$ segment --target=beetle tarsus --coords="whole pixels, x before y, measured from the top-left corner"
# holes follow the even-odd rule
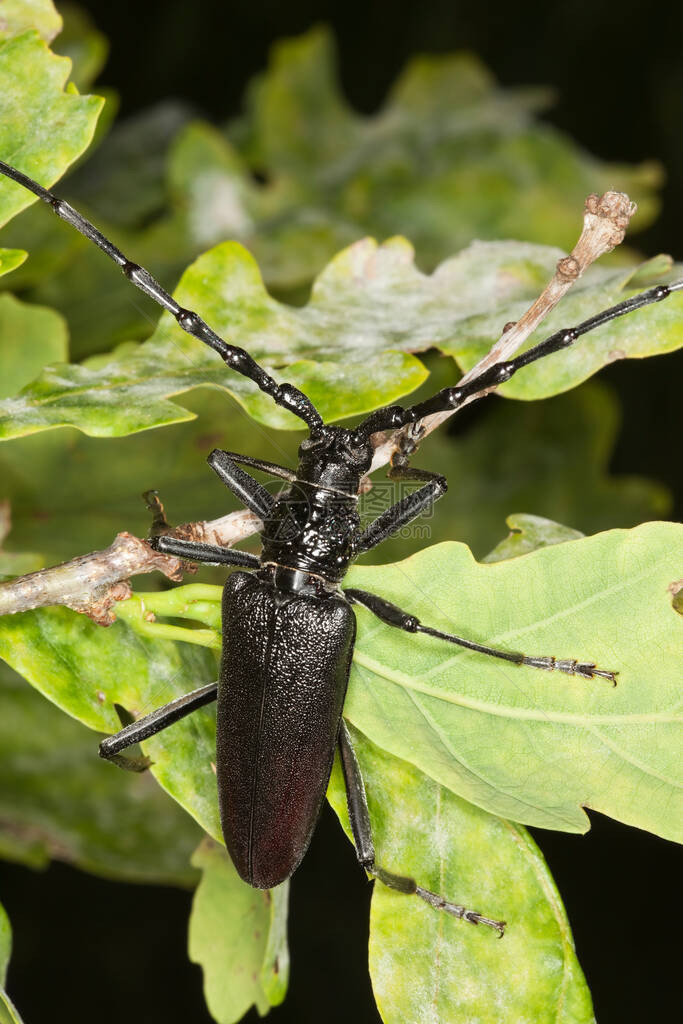
[[[483,924],[498,932],[499,937],[503,937],[506,925],[506,921],[499,921],[485,916],[464,906],[452,903],[441,896],[417,885],[415,892],[423,900],[436,909],[443,910],[455,917],[476,925]]]
[[[591,680],[597,676],[604,678],[611,682],[613,686],[617,685],[616,677],[619,672],[598,669],[595,662],[581,662],[576,659],[558,659],[552,656],[524,656],[519,663],[527,666],[549,671],[558,671],[565,674],[572,675]]]
[[[146,771],[155,763],[147,756],[134,757],[115,752],[110,752],[107,745],[107,740],[103,740],[99,748],[99,753],[102,758],[110,761],[120,768],[136,773],[141,773]]]
[[[441,895],[418,885],[412,877],[395,874],[384,869],[375,863],[374,858],[366,857],[360,861],[364,869],[377,880],[388,887],[405,895],[416,895],[437,910],[442,910],[455,917],[475,925],[482,924],[497,930],[501,938],[504,933],[506,922],[492,919],[466,907],[452,902]]]

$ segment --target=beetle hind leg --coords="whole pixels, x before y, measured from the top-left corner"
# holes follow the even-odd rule
[[[452,902],[437,894],[418,885],[413,878],[406,876],[399,876],[387,871],[376,865],[374,859],[370,862],[362,865],[368,872],[388,887],[404,893],[417,895],[435,909],[443,910],[455,917],[476,925],[481,924],[487,925],[497,931],[501,938],[504,934],[506,922],[489,918],[478,912]]]
[[[359,863],[368,873],[390,888],[408,895],[417,895],[435,909],[443,910],[455,917],[476,925],[481,924],[493,928],[502,938],[506,922],[493,919],[459,904],[454,903],[435,893],[420,886],[412,877],[395,874],[386,870],[376,863],[369,811],[362,774],[346,727],[342,719],[339,736],[339,744],[341,760],[346,787],[349,816]]]

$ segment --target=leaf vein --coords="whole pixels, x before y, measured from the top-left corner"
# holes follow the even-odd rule
[[[458,706],[504,718],[549,722],[557,722],[586,727],[588,723],[634,725],[655,722],[672,722],[683,721],[683,717],[675,714],[681,705],[681,701],[662,711],[625,713],[617,714],[592,714],[532,708],[514,708],[508,705],[497,704],[455,693],[447,692],[434,686],[429,686],[414,678],[380,663],[357,649],[354,653],[354,660],[381,678],[415,692]]]

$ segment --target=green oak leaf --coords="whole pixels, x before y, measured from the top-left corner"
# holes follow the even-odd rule
[[[103,100],[94,96],[80,96],[73,87],[63,91],[71,66],[69,59],[53,55],[36,32],[26,32],[0,43],[0,158],[12,164],[47,187],[57,180],[68,166],[83,152],[91,140]],[[0,182],[0,225],[35,201],[35,196],[4,176]]]
[[[353,566],[347,584],[379,593],[433,626],[508,650],[596,661],[603,668],[620,672],[615,690],[605,680],[558,676],[486,657],[429,637],[403,633],[382,624],[363,608],[357,610],[359,629],[344,715],[381,748],[410,762],[451,791],[500,816],[553,829],[580,833],[589,827],[584,805],[671,839],[678,835],[681,816],[671,812],[676,796],[677,655],[683,623],[672,607],[669,585],[680,576],[681,526],[651,522],[628,532],[619,530],[542,548],[527,555],[490,564],[476,563],[464,544],[439,544],[393,566]],[[94,729],[118,730],[114,702],[139,715],[216,677],[210,654],[194,645],[218,646],[219,587],[189,586],[162,595],[144,594],[119,606],[120,621],[105,631],[66,609],[50,609],[0,618],[0,656],[54,702]],[[213,772],[213,715],[203,710],[146,743],[157,778],[214,838],[220,838]],[[211,628],[194,631],[149,621],[149,613],[201,621]],[[172,637],[191,641],[173,647]]]
[[[196,878],[188,863],[199,833],[192,820],[162,793],[151,776],[119,771],[98,757],[96,735],[54,707],[5,666],[0,663],[0,855],[40,869],[53,857],[105,877],[130,881],[172,885],[191,885]]]
[[[369,967],[378,1008],[385,1024],[444,1022],[455,1024],[532,1020],[537,1024],[587,1024],[594,1021],[590,996],[576,957],[570,929],[559,895],[541,853],[524,828],[475,808],[408,764],[384,752],[354,730],[351,737],[363,774],[370,810],[377,863],[389,871],[414,877],[420,885],[490,917],[507,920],[506,934],[501,941],[485,925],[477,928],[431,908],[416,897],[403,895],[375,881],[370,918]],[[350,839],[343,777],[337,764],[328,795]]]
[[[119,704],[134,716],[161,705],[216,678],[216,662],[213,653],[194,644],[178,644],[168,640],[148,639],[120,620],[106,630],[86,618],[61,607],[0,618],[0,656],[51,701],[84,724],[100,732],[113,733],[122,727],[114,705]],[[221,837],[212,764],[215,754],[215,715],[210,711],[200,711],[144,745],[153,762],[151,773],[214,838]]]
[[[267,294],[253,258],[237,243],[222,243],[197,260],[184,274],[174,295],[182,306],[196,309],[221,336],[236,340],[280,380],[288,380],[308,394],[328,421],[357,414],[390,402],[414,389],[427,375],[423,364],[411,353],[435,346],[467,365],[480,341],[484,319],[490,331],[486,348],[495,340],[514,303],[528,304],[549,277],[559,251],[521,243],[477,243],[440,266],[432,275],[423,275],[414,265],[412,247],[402,238],[379,245],[367,238],[337,255],[315,282],[309,303],[301,309],[283,305]],[[83,364],[49,368],[18,396],[0,403],[0,437],[5,439],[66,424],[98,437],[120,435],[186,419],[191,415],[170,398],[199,385],[225,388],[256,420],[277,427],[297,426],[295,418],[277,407],[249,381],[228,370],[216,354],[181,330],[169,314],[164,313],[152,338],[141,346],[124,345],[107,356],[94,357]],[[546,396],[569,388],[615,358],[669,351],[683,343],[683,293],[620,320],[611,322],[573,347],[521,371],[521,383],[510,382],[503,392],[528,398]],[[630,271],[596,271],[587,274],[566,315],[575,321],[626,295]]]
[[[179,206],[184,206],[187,211],[187,228],[194,241],[203,248],[226,238],[242,240],[253,232],[254,224],[264,205],[263,190],[251,179],[243,159],[215,128],[205,122],[193,121],[186,125],[178,133],[171,147],[168,168],[169,187]]]
[[[181,131],[172,146],[168,172],[169,187],[173,206],[183,218],[184,230],[195,253],[228,237],[241,242],[254,256],[270,291],[296,301],[295,290],[306,287],[314,276],[341,248],[357,240],[362,232],[354,222],[327,209],[309,189],[293,178],[280,178],[266,185],[257,184],[241,156],[217,129],[203,122],[192,122]]]
[[[260,1016],[283,1001],[287,988],[289,965],[286,928],[289,882],[284,883],[273,890],[256,890],[241,880],[224,848],[206,838],[192,857],[192,865],[202,869],[203,875],[194,897],[189,933],[189,954],[192,961],[201,965],[204,973],[204,988],[207,1005],[217,1024],[235,1024],[255,1004]]]
[[[62,19],[51,0],[4,0],[0,9],[0,41],[16,36],[30,29],[36,29],[44,40],[49,43],[60,31],[62,27]]]
[[[619,671],[616,689],[598,678],[592,681],[515,666],[424,637],[396,633],[361,608],[352,679],[344,712],[349,721],[383,749],[405,759],[459,795],[499,816],[548,828],[582,833],[590,826],[583,806],[670,838],[680,838],[681,815],[673,811],[678,795],[678,662],[683,624],[671,607],[670,583],[679,577],[683,526],[651,522],[631,531],[614,530],[591,537],[541,548],[527,555],[490,564],[476,563],[465,545],[442,543],[392,566],[351,568],[347,584],[381,594],[433,627],[508,650],[597,662],[600,668]]]
[[[495,547],[483,561],[492,562],[518,557],[538,548],[581,538],[582,534],[578,531],[543,517],[526,514],[514,514],[507,517],[506,522],[510,529],[510,534]]]
[[[334,46],[329,31],[319,27],[298,38],[280,41],[274,45],[268,70],[253,81],[247,91],[245,115],[228,127],[229,134],[253,167],[275,181],[293,180],[308,187],[307,205],[327,209],[331,217],[357,225],[360,232],[385,236],[401,232],[416,242],[422,265],[433,267],[455,248],[477,238],[514,238],[570,246],[576,237],[575,215],[588,193],[616,187],[627,192],[640,203],[640,225],[645,226],[657,212],[651,192],[661,176],[653,164],[634,168],[600,164],[560,133],[534,121],[534,112],[548,105],[547,89],[500,89],[486,68],[471,54],[417,57],[407,65],[378,113],[366,118],[353,112],[343,97],[336,75]]]
[[[525,372],[518,374],[499,390],[503,396],[529,400],[547,397],[570,389],[609,363],[626,358],[639,358],[673,351],[683,346],[683,291],[662,302],[663,309],[654,313],[655,305],[644,308],[641,316],[631,314],[615,319],[607,332],[601,328],[591,332],[560,354],[551,355],[535,363]],[[665,283],[683,278],[683,264],[670,264],[667,272],[662,257],[656,257],[637,268],[615,269],[596,268],[579,281],[519,351],[518,355],[563,327],[576,325],[601,310],[606,309],[657,283]],[[490,348],[490,331],[500,324],[499,316],[506,322],[517,320],[529,304],[520,295],[508,303],[504,301],[493,314],[476,315],[468,322],[467,331],[456,343],[440,346],[443,351],[453,355],[463,371],[469,370]]]
[[[54,362],[64,362],[68,355],[68,336],[66,324],[60,315],[48,308],[28,305],[7,293],[0,295],[0,399],[14,395],[37,376],[46,364]]]
[[[161,431],[102,441],[68,428],[19,438],[0,447],[1,494],[12,502],[13,524],[4,558],[21,558],[26,551],[43,551],[43,561],[15,571],[25,572],[108,546],[120,530],[145,537],[152,521],[140,494],[157,488],[172,524],[213,519],[241,507],[204,461],[213,447],[232,449],[294,467],[302,432],[262,431],[237,405],[217,392],[203,390],[187,396],[187,406],[198,418]],[[662,486],[640,478],[606,475],[618,422],[617,404],[607,390],[592,382],[571,393],[542,403],[490,402],[486,417],[457,439],[437,431],[425,440],[415,464],[444,473],[452,485],[430,514],[420,518],[362,560],[383,563],[399,559],[431,543],[456,537],[468,544],[478,558],[490,550],[501,535],[510,508],[528,509],[591,534],[612,526],[631,527],[647,519],[665,518],[671,504]],[[359,505],[363,523],[368,522],[404,493],[380,471],[373,476],[373,487]],[[429,359],[437,378],[449,368],[449,361]],[[224,577],[219,570],[203,570],[214,581]],[[258,536],[247,541],[247,548],[258,551]],[[262,478],[270,489],[278,482]]]
[[[12,939],[10,923],[2,904],[0,904],[0,1024],[23,1024],[16,1009],[7,994],[4,988],[7,968],[10,956]]]
[[[261,166],[291,172],[296,175],[316,176],[321,165],[332,165],[354,151],[363,138],[363,119],[355,116],[343,98],[335,80],[333,39],[327,29],[320,27],[296,38],[280,40],[272,46],[269,70],[253,79],[247,90],[247,114],[237,129],[238,136],[246,135],[247,151],[252,159]]]
[[[115,129],[95,157],[66,184],[66,198],[94,214],[97,225],[148,267],[166,288],[171,288],[181,268],[203,248],[227,237],[243,242],[256,258],[269,288],[299,303],[313,278],[339,249],[369,233],[382,237],[404,232],[416,244],[421,267],[431,268],[473,238],[511,237],[570,246],[574,242],[586,193],[620,186],[639,201],[639,225],[653,219],[658,172],[651,166],[619,168],[590,159],[556,131],[533,122],[533,111],[545,102],[542,90],[498,90],[487,71],[471,56],[417,59],[399,80],[380,114],[368,119],[350,112],[335,82],[329,38],[319,31],[279,45],[276,66],[262,83],[251,88],[247,119],[230,132],[236,146],[205,123],[188,124],[189,110],[169,115],[168,105],[153,108]],[[148,333],[148,315],[134,307],[124,280],[110,276],[99,253],[81,246],[68,249],[56,230],[44,240],[53,257],[60,239],[63,259],[53,282],[45,278],[51,262],[39,256],[18,280],[37,289],[28,298],[58,307],[69,319],[76,353],[81,356]],[[254,180],[253,169],[267,176],[265,184]],[[82,42],[91,37],[79,27]]]
[[[270,291],[280,292],[290,299],[294,289],[307,286],[316,274],[343,246],[351,244],[361,236],[361,230],[351,219],[338,215],[320,203],[319,198],[296,178],[279,178],[267,185],[257,184],[241,156],[216,128],[201,122],[193,122],[180,132],[172,148],[169,166],[169,184],[174,205],[185,215],[185,228],[196,251],[229,237],[240,242],[254,255]]]
[[[267,295],[254,262],[240,245],[225,242],[192,265],[183,277],[178,290],[179,299],[200,308],[219,331],[233,335],[236,330],[244,332],[240,339],[269,365],[287,366],[274,374],[302,388],[331,418],[367,411],[414,388],[426,377],[426,370],[414,356],[392,351],[373,357],[365,352],[363,362],[352,366],[341,345],[335,345],[319,319],[334,314],[326,304],[308,314],[280,304]],[[200,385],[225,387],[258,419],[279,426],[298,426],[295,416],[278,409],[248,381],[229,370],[213,352],[180,331],[180,339],[164,320],[151,340],[137,348],[128,346],[80,366],[59,367],[45,372],[37,382],[3,407],[6,436],[17,436],[53,425],[71,424],[97,437],[123,434],[189,418],[188,412],[166,398]],[[341,306],[336,317],[343,320]]]

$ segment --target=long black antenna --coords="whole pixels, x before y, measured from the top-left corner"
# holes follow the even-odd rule
[[[599,313],[572,328],[563,328],[514,359],[495,363],[462,385],[445,388],[438,392],[431,398],[410,407],[390,406],[371,413],[355,430],[355,439],[359,444],[375,432],[400,428],[436,413],[458,410],[464,403],[478,395],[482,398],[486,391],[507,381],[520,369],[539,359],[570,346],[581,336],[612,320],[652,303],[658,302],[683,289],[683,280],[667,285],[658,285]]]
[[[250,379],[277,404],[299,417],[313,430],[322,426],[323,420],[308,397],[289,383],[278,384],[244,349],[232,345],[220,338],[196,312],[182,308],[146,269],[131,261],[90,222],[69,204],[12,166],[0,160],[0,173],[32,192],[48,205],[55,214],[75,228],[113,260],[132,283],[174,316],[181,328],[217,352],[229,368]]]

